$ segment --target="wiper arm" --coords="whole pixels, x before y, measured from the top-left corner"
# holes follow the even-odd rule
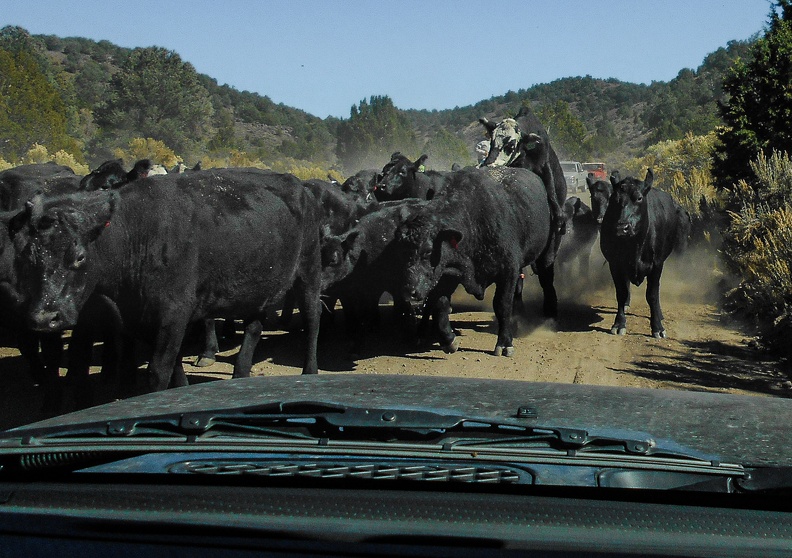
[[[74,438],[178,438],[192,441],[224,436],[268,437],[306,439],[326,439],[436,442],[448,450],[469,446],[512,446],[529,447],[533,445],[577,452],[586,448],[605,448],[627,454],[653,455],[656,450],[655,440],[592,436],[584,429],[527,425],[522,419],[495,419],[457,415],[426,410],[355,407],[326,402],[298,401],[239,408],[188,413],[178,413],[37,429],[0,433],[0,447],[9,439],[21,440],[23,445],[31,445],[43,440],[68,440]]]

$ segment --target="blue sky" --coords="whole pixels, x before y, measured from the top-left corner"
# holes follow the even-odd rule
[[[239,90],[253,91],[323,118],[329,115],[348,118],[351,106],[372,95],[389,95],[398,108],[443,109],[469,105],[496,95],[569,76],[611,77],[637,84],[672,80],[682,68],[696,68],[707,54],[733,40],[745,40],[764,29],[772,5],[768,0],[498,0],[491,1],[443,0],[388,1],[372,0],[190,0],[122,1],[104,0],[53,1],[27,0],[0,0],[0,26],[19,25],[32,33],[106,40],[124,47],[160,46],[174,51],[201,72]]]

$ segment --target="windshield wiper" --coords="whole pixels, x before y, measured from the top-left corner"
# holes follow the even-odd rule
[[[357,407],[325,402],[297,401],[230,409],[168,414],[31,429],[12,430],[0,434],[0,447],[34,446],[43,442],[79,439],[128,440],[137,438],[174,439],[191,442],[230,437],[295,439],[325,441],[329,440],[434,443],[446,450],[466,448],[551,448],[568,452],[597,451],[648,456],[691,457],[679,452],[658,447],[652,438],[628,438],[592,435],[585,429],[525,424],[525,420],[517,418],[497,420],[424,410]]]

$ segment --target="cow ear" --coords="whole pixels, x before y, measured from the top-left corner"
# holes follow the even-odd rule
[[[423,154],[422,156],[413,163],[414,169],[420,172],[421,165],[422,166],[423,166],[428,158],[428,154]]]
[[[113,215],[118,205],[118,194],[112,191],[107,197],[102,200],[91,216],[90,222],[85,233],[84,238],[85,242],[93,242],[105,229],[111,225]]]
[[[438,239],[442,242],[448,243],[453,249],[457,249],[459,244],[463,237],[462,233],[456,230],[452,229],[446,229],[439,232]]]
[[[521,142],[526,150],[533,150],[542,145],[542,140],[541,136],[535,133],[528,133],[530,134],[521,135]]]
[[[491,122],[486,118],[483,117],[479,119],[479,121],[485,128],[487,132],[488,137],[492,138],[491,137],[492,133],[496,127],[497,125]]]
[[[645,195],[651,189],[653,182],[654,177],[653,172],[651,168],[649,168],[645,177],[643,185],[642,192]]]
[[[620,176],[617,172],[613,172],[610,177],[610,182],[615,189],[617,185],[620,181]]]

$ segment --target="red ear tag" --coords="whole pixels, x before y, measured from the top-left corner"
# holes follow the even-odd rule
[[[451,237],[449,241],[452,247],[452,248],[457,249],[458,245],[458,241],[456,237]]]
[[[110,226],[110,221],[106,221],[105,225],[103,226],[106,228]]]

